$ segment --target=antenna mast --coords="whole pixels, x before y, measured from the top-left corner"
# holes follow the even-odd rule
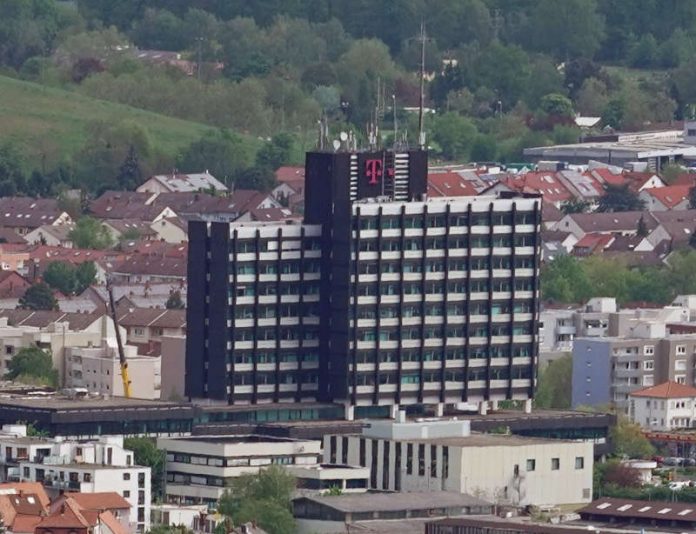
[[[421,30],[420,34],[421,48],[420,79],[419,110],[419,131],[418,144],[421,150],[425,148],[424,117],[424,89],[425,67],[425,46],[426,40],[425,23],[421,21]]]

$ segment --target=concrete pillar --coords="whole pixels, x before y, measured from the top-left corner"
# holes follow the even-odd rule
[[[444,410],[445,404],[443,403],[437,403],[435,406],[435,416],[438,417],[443,417],[444,415]]]
[[[482,401],[479,403],[478,410],[480,415],[487,415],[488,409],[488,402],[486,401]]]
[[[493,411],[497,411],[499,407],[499,402],[498,400],[495,400],[491,401],[491,410]]]
[[[526,399],[524,403],[524,412],[529,414],[530,413],[532,412],[532,399]]]
[[[354,412],[355,408],[353,405],[349,404],[345,404],[344,407],[344,414],[345,420],[349,421],[353,421],[354,419]]]
[[[390,419],[392,419],[396,420],[399,414],[399,405],[397,404],[393,404],[395,405],[390,405],[389,411],[389,415]]]

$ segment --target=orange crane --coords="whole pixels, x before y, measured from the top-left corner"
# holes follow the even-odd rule
[[[106,286],[109,298],[110,311],[114,326],[118,350],[121,373],[123,385],[124,395],[127,399],[131,397],[131,385],[128,373],[128,364],[125,355],[118,322],[111,280],[107,279]]]

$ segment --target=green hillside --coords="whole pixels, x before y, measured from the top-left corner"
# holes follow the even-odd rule
[[[132,120],[147,128],[154,145],[164,152],[171,155],[201,136],[209,127],[202,124],[173,118],[123,105],[95,99],[68,91],[0,76],[0,143],[12,140],[25,156],[30,167],[35,167],[42,158],[49,167],[74,153],[82,147],[87,137],[86,127],[92,120]]]

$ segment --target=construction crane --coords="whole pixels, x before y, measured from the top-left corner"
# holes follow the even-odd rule
[[[114,325],[118,351],[124,394],[126,398],[131,398],[131,385],[128,373],[128,364],[125,355],[118,322],[111,280],[107,279],[106,287],[107,289],[109,300],[110,312]]]

